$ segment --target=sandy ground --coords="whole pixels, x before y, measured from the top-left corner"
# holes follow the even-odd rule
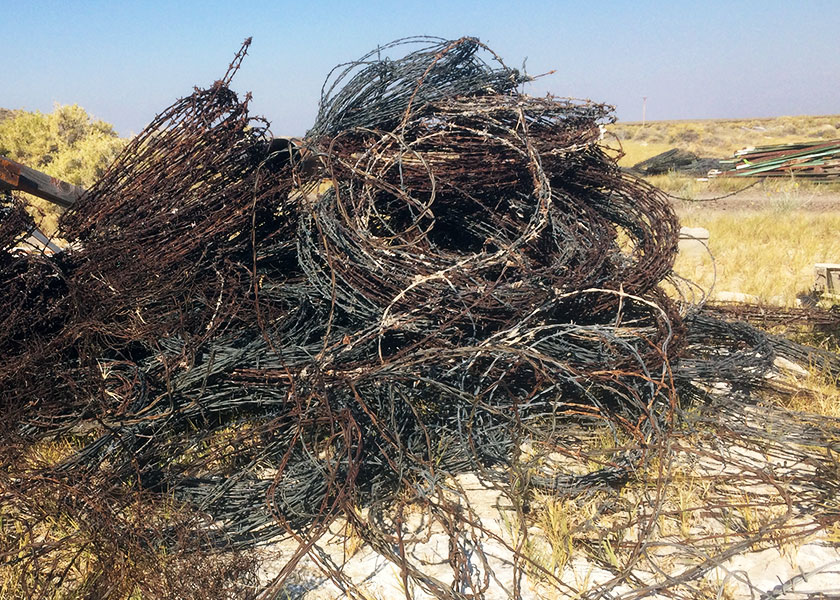
[[[516,545],[510,525],[512,515],[509,500],[497,491],[484,487],[473,475],[460,477],[470,505],[486,530],[459,538],[456,543],[479,546],[486,556],[486,562],[476,558],[468,565],[472,576],[462,581],[453,581],[453,571],[449,563],[449,535],[433,527],[420,541],[406,546],[406,553],[428,578],[443,590],[456,590],[467,598],[476,597],[485,600],[505,600],[518,597],[524,600],[575,598],[608,584],[616,576],[577,550],[561,574],[562,583],[542,584],[527,576],[520,577],[518,595],[515,582],[514,556],[510,549]],[[840,591],[840,549],[818,536],[798,545],[743,552],[723,562],[705,574],[705,589],[711,596],[731,600],[765,599],[792,600],[827,597]],[[323,559],[341,567],[342,575],[356,586],[358,597],[373,600],[400,598],[412,600],[434,600],[434,595],[411,583],[407,594],[399,567],[366,546],[350,551],[336,530],[320,540],[318,552]],[[281,589],[279,597],[300,600],[327,600],[352,597],[324,575],[308,556],[298,564],[292,576]],[[296,549],[296,544],[283,543],[263,548],[263,561],[259,576],[263,583],[271,582]],[[634,587],[625,583],[611,589],[607,597],[636,597]],[[656,572],[643,570],[633,572],[639,586],[661,578]],[[673,576],[691,568],[692,564],[680,560],[675,556],[671,568]],[[662,564],[668,564],[668,549],[666,544],[651,553],[664,552]],[[671,597],[667,593],[652,593],[644,597],[661,600]],[[417,522],[417,534],[423,531],[422,523]]]

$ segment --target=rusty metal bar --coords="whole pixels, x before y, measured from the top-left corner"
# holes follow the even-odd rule
[[[5,157],[0,156],[0,189],[19,190],[33,195],[65,208],[72,206],[85,192],[84,188],[61,180],[11,160]]]

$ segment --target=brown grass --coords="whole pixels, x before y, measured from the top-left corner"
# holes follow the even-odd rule
[[[806,141],[816,141],[840,138],[840,115],[823,116],[787,116],[772,118],[732,120],[728,119],[685,121],[652,121],[643,125],[638,122],[619,122],[609,127],[608,131],[615,136],[625,152],[625,157],[619,162],[623,166],[630,166],[676,146],[704,157],[721,158],[729,157],[737,150],[745,147]]]

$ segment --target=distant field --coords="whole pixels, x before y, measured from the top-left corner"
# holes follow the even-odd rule
[[[802,141],[840,138],[840,115],[823,116],[801,116],[748,119],[732,119],[661,121],[649,121],[644,125],[640,122],[619,122],[608,127],[608,132],[616,136],[625,155],[619,162],[622,166],[630,166],[672,148],[677,147],[690,151],[702,157],[722,158],[731,156],[733,152],[744,147],[787,143]]]
[[[673,202],[684,226],[707,228],[710,233],[709,249],[715,258],[714,266],[708,255],[680,256],[676,266],[677,272],[700,285],[706,291],[714,290],[749,294],[762,302],[793,306],[799,293],[807,292],[814,280],[813,265],[818,262],[840,262],[840,183],[814,183],[804,180],[777,179],[757,182],[752,188],[726,200],[713,202]],[[618,164],[629,166],[675,147],[690,151],[701,157],[724,158],[745,147],[840,138],[840,115],[765,118],[761,119],[728,119],[685,121],[619,122],[607,128],[618,139],[609,145],[625,152]],[[749,180],[726,178],[698,181],[696,177],[671,173],[645,178],[651,183],[673,195],[693,200],[725,195],[750,184]]]
[[[840,262],[840,211],[815,211],[792,203],[788,206],[769,198],[766,208],[722,210],[702,205],[679,205],[677,209],[682,226],[706,228],[710,234],[708,246],[715,263],[707,253],[680,254],[675,267],[676,272],[699,285],[706,293],[734,292],[754,296],[759,302],[774,305],[795,306],[798,294],[809,292],[814,283],[814,264],[824,262]]]

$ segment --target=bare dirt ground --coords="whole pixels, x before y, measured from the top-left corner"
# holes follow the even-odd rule
[[[724,194],[702,193],[694,200],[672,200],[674,207],[678,212],[682,209],[695,209],[700,205],[707,206],[710,210],[721,211],[759,211],[771,209],[783,209],[798,210],[810,212],[833,212],[840,211],[840,191],[834,190],[827,191],[806,189],[797,191],[793,194],[767,192],[759,189],[748,189],[733,195]]]

